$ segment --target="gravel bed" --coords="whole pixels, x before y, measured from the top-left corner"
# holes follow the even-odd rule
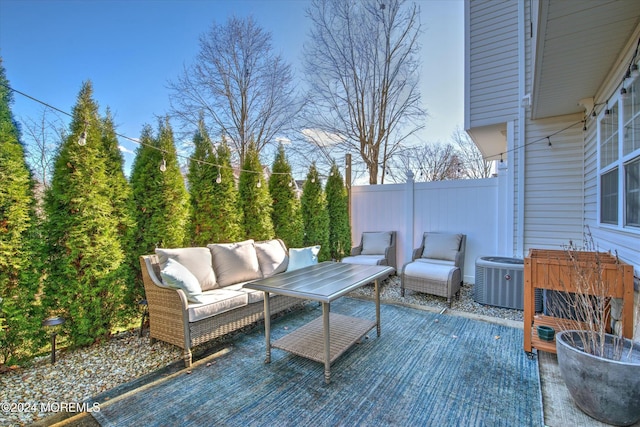
[[[135,330],[116,335],[108,342],[72,351],[58,351],[55,365],[51,365],[49,355],[34,359],[29,367],[11,369],[4,373],[0,371],[0,426],[27,425],[65,410],[63,404],[79,404],[92,397],[178,361],[181,363],[181,349],[159,341],[151,345],[147,334],[141,338]],[[405,299],[400,296],[399,276],[392,276],[381,284],[381,302],[386,303],[398,303],[423,306],[435,311],[448,308],[446,299],[406,290]],[[514,321],[523,321],[523,311],[481,305],[473,301],[472,285],[465,285],[461,288],[460,299],[454,299],[450,310]],[[349,294],[350,296],[371,299],[373,295],[373,286],[365,286]]]

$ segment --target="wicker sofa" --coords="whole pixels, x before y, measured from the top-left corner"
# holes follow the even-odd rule
[[[264,318],[264,293],[242,288],[243,283],[286,271],[289,261],[288,249],[280,239],[261,242],[247,241],[228,244],[212,244],[204,248],[156,249],[156,254],[140,256],[140,261],[149,314],[150,338],[173,344],[183,349],[183,357],[186,368],[191,366],[193,347],[258,321]],[[176,266],[193,274],[200,289],[180,288],[184,283],[176,285],[169,269]],[[272,315],[300,303],[300,299],[281,296],[270,296],[270,307]]]

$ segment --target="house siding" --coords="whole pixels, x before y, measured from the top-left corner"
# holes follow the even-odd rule
[[[572,115],[543,120],[530,121],[526,127],[525,196],[524,246],[526,254],[530,248],[560,249],[571,241],[581,242],[583,234],[583,144],[581,115]]]
[[[468,48],[469,80],[465,89],[470,108],[467,119],[469,126],[466,128],[502,123],[512,119],[518,105],[518,35],[517,2],[509,1],[468,1],[468,12],[473,18],[470,23],[469,31],[473,36],[468,38]]]

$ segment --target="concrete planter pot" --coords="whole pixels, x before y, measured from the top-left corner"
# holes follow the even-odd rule
[[[558,361],[560,372],[573,399],[579,408],[588,415],[604,423],[621,426],[629,426],[640,420],[640,346],[625,338],[623,356],[619,361],[591,355],[578,348],[581,342],[579,332],[574,330],[560,331],[556,336],[556,344]],[[605,346],[613,347],[614,335],[606,335]]]

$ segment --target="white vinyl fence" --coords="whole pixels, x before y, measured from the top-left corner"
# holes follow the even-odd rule
[[[498,197],[498,178],[487,179],[444,181],[424,183],[414,183],[411,178],[404,184],[390,184],[367,186],[353,186],[351,190],[351,215],[352,237],[354,245],[359,244],[362,231],[397,231],[397,256],[398,268],[411,259],[412,249],[420,245],[422,234],[427,231],[453,232],[467,234],[464,282],[475,283],[475,261],[478,256],[495,255],[502,255],[499,250]]]

